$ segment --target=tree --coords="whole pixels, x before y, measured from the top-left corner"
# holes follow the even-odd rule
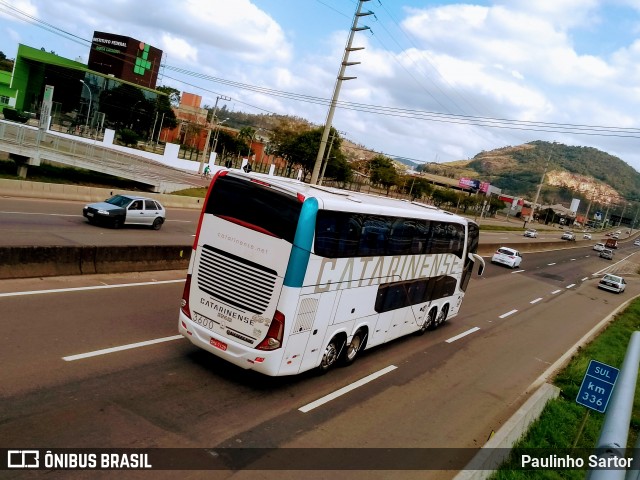
[[[249,127],[243,127],[238,134],[238,141],[241,142],[244,148],[238,151],[242,156],[246,151],[249,159],[253,153],[251,146],[252,141],[256,132],[256,129]]]
[[[128,128],[139,134],[150,131],[150,128],[154,119],[154,103],[146,99],[142,91],[138,88],[134,86],[126,84],[122,84],[112,89],[103,91],[100,95],[100,110],[105,113],[105,124],[118,130]]]
[[[235,153],[240,152],[244,147],[246,150],[246,145],[243,141],[239,139],[237,135],[232,135],[227,131],[220,129],[217,134],[218,136],[218,141],[216,147],[216,152],[222,152],[221,155],[222,163],[224,163],[225,159],[231,156],[235,156]]]
[[[292,168],[296,163],[300,163],[299,153],[296,144],[297,139],[300,134],[312,130],[307,124],[296,122],[288,118],[284,118],[273,128],[270,138],[270,148],[272,153],[277,156],[282,158],[286,162],[287,170],[287,174],[290,174]]]
[[[156,103],[155,107],[157,114],[157,122],[162,121],[162,127],[172,129],[176,128],[178,124],[175,114],[173,110],[171,101],[169,96],[162,95],[158,95],[156,99]],[[159,124],[157,128],[160,128]]]
[[[12,60],[7,59],[5,54],[1,51],[0,52],[0,71],[9,71],[9,72],[13,71],[13,67],[14,61]]]
[[[369,162],[370,174],[370,179],[372,183],[382,185],[385,189],[388,197],[391,187],[398,184],[400,177],[395,168],[391,159],[382,155],[377,155]]]
[[[420,199],[424,197],[428,197],[432,194],[433,190],[433,186],[426,179],[410,175],[402,177],[403,181],[403,192],[411,196],[411,199],[414,201]]]
[[[350,182],[353,177],[353,169],[346,159],[342,152],[338,151],[336,155],[330,156],[326,168],[324,178],[332,178],[339,182]]]
[[[458,198],[455,192],[451,189],[435,188],[431,196],[434,203],[437,207],[452,206],[457,205]]]
[[[489,202],[489,215],[491,216],[495,215],[497,211],[506,208],[507,204],[503,201],[498,199],[499,198],[490,197]]]
[[[165,86],[160,86],[155,89],[167,95],[170,105],[171,106],[175,107],[179,106],[181,98],[181,92],[173,87]]]
[[[467,212],[468,208],[472,207],[476,207],[480,202],[480,198],[478,196],[460,192],[458,195],[459,197],[458,206],[463,209],[463,213]]]

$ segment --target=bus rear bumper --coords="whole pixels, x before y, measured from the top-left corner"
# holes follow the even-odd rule
[[[189,340],[192,344],[217,356],[243,369],[251,369],[264,374],[272,376],[277,375],[280,362],[280,351],[267,352],[248,347],[216,334],[192,321],[180,311],[178,326],[179,326],[179,333]]]

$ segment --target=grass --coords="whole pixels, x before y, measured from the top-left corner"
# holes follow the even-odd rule
[[[532,455],[546,455],[552,452],[559,456],[579,456],[585,458],[592,453],[598,440],[605,416],[576,403],[576,398],[589,363],[593,359],[617,368],[621,367],[631,335],[635,331],[640,329],[640,300],[635,300],[609,324],[601,334],[577,353],[563,370],[557,374],[552,383],[561,390],[560,396],[547,404],[539,419],[533,423],[526,435],[515,446],[509,460],[490,479],[495,480],[513,480],[584,479],[589,466],[587,461],[583,469],[564,470],[542,469],[523,470],[520,465],[521,455],[526,452]],[[640,387],[636,384],[634,401],[627,447],[633,448],[640,429]]]

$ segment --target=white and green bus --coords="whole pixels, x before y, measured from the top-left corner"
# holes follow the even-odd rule
[[[312,185],[284,178],[232,170],[220,170],[213,176],[200,217],[189,265],[179,316],[179,332],[194,344],[236,365],[272,376],[297,374],[312,369],[328,370],[339,362],[350,363],[364,350],[412,333],[422,333],[457,315],[476,262],[480,265],[477,273],[481,274],[485,263],[478,254],[479,226],[463,217],[424,204]]]

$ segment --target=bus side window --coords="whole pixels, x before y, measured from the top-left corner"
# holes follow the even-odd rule
[[[347,214],[347,216],[340,232],[340,238],[339,257],[353,257],[357,255],[358,251],[358,247],[360,240],[360,233],[362,229],[362,216],[358,214]]]
[[[395,221],[389,235],[387,250],[387,255],[400,255],[412,253],[413,240],[416,234],[416,225],[414,220],[400,218]]]
[[[376,256],[385,255],[387,242],[390,230],[390,223],[386,218],[379,216],[372,215],[366,217],[363,225],[358,252],[358,256]]]
[[[410,254],[414,254],[429,253],[427,247],[430,225],[430,221],[417,221],[416,226],[416,230],[413,237],[412,242]]]
[[[316,234],[314,250],[316,254],[324,257],[335,258],[339,247],[339,236],[337,230],[337,218],[325,214],[318,216],[316,228]]]

